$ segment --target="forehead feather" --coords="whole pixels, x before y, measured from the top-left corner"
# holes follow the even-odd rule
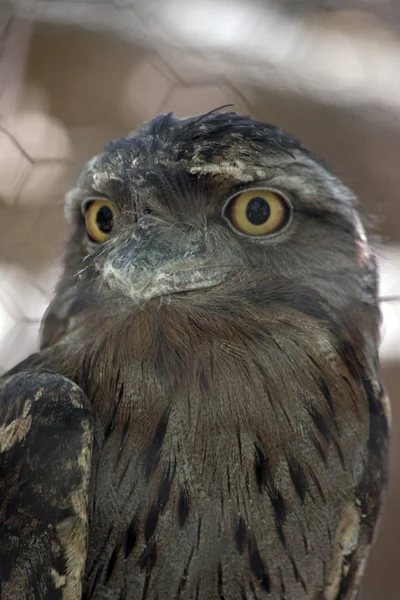
[[[271,124],[256,120],[251,117],[233,113],[222,113],[214,112],[209,114],[183,119],[175,118],[172,112],[167,115],[159,115],[145,125],[138,128],[125,138],[119,138],[106,146],[106,152],[114,153],[120,151],[133,154],[152,153],[158,150],[171,150],[175,158],[203,153],[205,160],[211,153],[233,148],[241,149],[248,154],[258,151],[288,153],[299,148],[308,153],[301,145],[299,141]]]
[[[179,120],[172,114],[160,115],[132,132],[126,137],[110,142],[104,151],[86,164],[79,179],[77,188],[91,190],[95,193],[109,194],[116,185],[122,187],[147,184],[148,174],[162,166],[172,175],[179,171],[198,176],[209,176],[229,180],[233,183],[247,183],[275,179],[277,184],[282,178],[291,187],[296,186],[304,192],[305,197],[315,195],[316,188],[324,189],[332,200],[351,207],[353,203],[353,197],[349,190],[315,157],[294,138],[273,125],[234,113],[213,112],[208,114]]]
[[[86,174],[92,181],[92,185],[96,190],[103,189],[109,179],[118,179],[122,180],[135,171],[135,179],[140,178],[140,171],[161,164],[172,171],[183,168],[189,173],[200,175],[220,175],[243,182],[248,182],[262,178],[266,174],[262,167],[268,162],[281,161],[285,158],[293,161],[299,153],[309,154],[296,139],[272,125],[235,113],[214,113],[183,119],[174,118],[173,113],[158,116],[145,125],[138,128],[126,137],[112,141],[105,148],[104,152],[86,165]]]

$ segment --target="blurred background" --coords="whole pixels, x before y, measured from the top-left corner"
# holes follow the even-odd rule
[[[360,196],[362,212],[374,215],[374,228],[381,238],[379,250],[383,321],[382,363],[384,379],[392,401],[393,423],[390,490],[386,511],[369,565],[361,600],[396,600],[400,599],[400,299],[400,165],[400,2],[387,0],[332,1],[246,0],[9,0],[0,0],[0,368],[3,372],[36,349],[39,320],[50,299],[59,268],[66,228],[63,218],[63,196],[81,163],[102,149],[106,142],[127,132],[159,112],[173,111],[179,116],[193,115],[232,102],[237,110],[271,122],[299,137],[311,150],[324,158],[335,172]]]

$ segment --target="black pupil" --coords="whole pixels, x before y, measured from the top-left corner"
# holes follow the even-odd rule
[[[249,221],[254,225],[262,225],[269,219],[270,215],[270,207],[267,201],[262,198],[257,196],[249,201],[246,207],[246,216]]]
[[[96,222],[99,228],[103,233],[107,233],[111,231],[113,224],[113,214],[110,208],[106,206],[102,206],[98,211],[96,217]]]

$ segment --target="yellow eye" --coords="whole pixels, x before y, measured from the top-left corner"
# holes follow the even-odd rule
[[[89,237],[94,241],[98,243],[104,242],[109,236],[113,228],[115,212],[114,206],[112,202],[105,200],[96,200],[91,202],[86,212],[85,219],[85,224]]]
[[[286,224],[290,215],[290,209],[287,202],[283,198],[273,191],[262,189],[252,189],[241,193],[231,199],[225,212],[226,217],[237,231],[248,236],[265,236],[276,232]]]

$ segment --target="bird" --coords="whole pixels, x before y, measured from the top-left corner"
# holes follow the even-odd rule
[[[380,319],[376,252],[366,233],[357,197],[322,160],[279,127],[222,107],[201,115],[179,118],[172,113],[161,114],[114,141],[84,165],[64,201],[69,231],[63,259],[63,271],[41,325],[39,349],[2,376],[0,392],[0,587],[2,600],[179,600],[356,600],[383,508],[387,488],[390,405],[381,379],[379,359]]]

